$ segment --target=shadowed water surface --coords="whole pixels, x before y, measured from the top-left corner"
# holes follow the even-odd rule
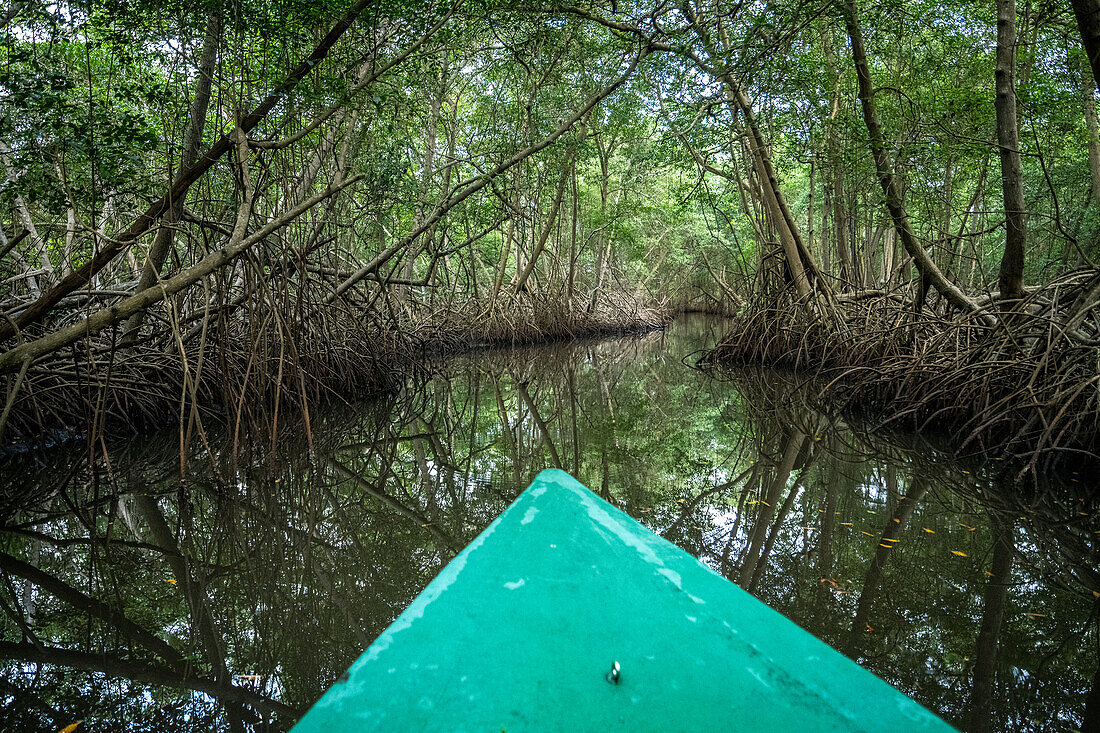
[[[993,470],[960,464],[925,445],[897,436],[874,436],[811,407],[792,377],[767,371],[738,372],[723,382],[689,368],[681,361],[720,336],[723,322],[700,318],[678,321],[664,334],[478,353],[446,360],[395,398],[314,413],[310,425],[287,425],[274,445],[269,436],[238,437],[209,425],[181,463],[177,433],[8,459],[0,468],[0,729],[54,730],[83,719],[82,730],[178,731],[286,729],[451,559],[545,467],[563,467],[605,498],[962,729],[1064,731],[1097,724],[1096,679],[1099,521],[1084,494],[1096,481],[1069,473],[1020,492],[995,479]]]

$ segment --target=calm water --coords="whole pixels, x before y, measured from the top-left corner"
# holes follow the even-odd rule
[[[178,435],[170,433],[80,452],[8,458],[0,468],[0,729],[53,731],[81,719],[85,730],[175,731],[284,729],[318,697],[451,558],[504,508],[541,468],[560,466],[653,529],[964,730],[975,706],[993,730],[1077,730],[1085,721],[1086,701],[1097,682],[1098,512],[1074,492],[1095,489],[1095,480],[1070,474],[1023,493],[1009,491],[979,468],[959,464],[928,447],[899,437],[874,437],[806,405],[803,389],[781,373],[746,372],[722,382],[687,367],[681,361],[719,336],[723,322],[694,318],[647,337],[498,351],[449,360],[391,400],[313,414],[309,431],[292,424],[276,444],[264,435],[249,441],[208,425],[181,467]]]

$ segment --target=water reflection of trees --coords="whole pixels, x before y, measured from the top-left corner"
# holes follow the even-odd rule
[[[810,408],[805,392],[769,374],[749,372],[737,384],[742,393],[760,396],[745,403],[742,424],[772,425],[770,472],[786,485],[763,500],[768,480],[742,487],[760,502],[745,508],[751,517],[727,519],[724,526],[744,525],[737,543],[752,559],[753,533],[768,523],[768,543],[775,546],[765,580],[748,576],[743,565],[735,579],[772,605],[965,730],[1076,730],[1083,720],[1085,695],[1095,688],[1093,677],[1097,664],[1094,603],[1100,584],[1096,571],[1096,507],[1069,482],[1026,487],[1007,485],[994,468],[962,467],[925,445],[894,436],[871,438],[859,430]],[[806,434],[814,444],[805,463],[794,462],[794,476],[783,459]],[[773,505],[787,509],[795,502],[787,522],[773,521]],[[716,545],[710,552],[715,559],[730,549]]]
[[[800,390],[775,373],[746,373],[735,387],[707,380],[681,365],[682,346],[667,350],[659,334],[646,339],[560,345],[455,359],[390,403],[327,412],[271,450],[268,436],[234,448],[208,428],[209,448],[195,447],[182,480],[177,438],[169,435],[85,454],[10,461],[4,477],[0,597],[3,727],[55,729],[81,718],[106,726],[125,720],[134,730],[283,729],[323,691],[453,555],[491,521],[539,469],[557,465],[791,618],[964,729],[1070,729],[1080,724],[1097,665],[1093,590],[1099,590],[1092,507],[1061,486],[1041,487],[1010,501],[993,480],[975,469],[972,473],[924,446],[875,438],[807,406]]]

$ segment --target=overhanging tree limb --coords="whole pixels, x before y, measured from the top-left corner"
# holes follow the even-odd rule
[[[116,304],[95,312],[80,322],[9,350],[0,356],[0,374],[14,372],[25,359],[36,359],[114,324],[185,288],[233,260],[247,250],[333,194],[362,179],[363,175],[357,175],[338,184],[334,184],[280,216],[250,236],[239,239],[240,231],[223,247],[209,254],[193,266]]]
[[[409,233],[400,240],[384,250],[337,286],[325,299],[324,304],[330,304],[354,285],[370,275],[432,226],[457,205],[492,182],[497,177],[524,160],[550,146],[582,119],[601,101],[618,89],[633,73],[643,58],[655,49],[645,44],[634,57],[627,69],[612,83],[594,95],[575,113],[549,135],[538,142],[521,150],[486,173],[456,187],[437,208]]]
[[[180,172],[165,194],[132,222],[129,228],[108,242],[86,263],[75,270],[54,287],[13,318],[13,322],[0,323],[0,342],[16,334],[16,327],[23,328],[40,320],[63,298],[88,282],[118,255],[149,230],[159,217],[176,201],[182,200],[191,186],[209,170],[223,155],[233,148],[235,131],[225,134],[190,167]],[[246,135],[257,126],[286,95],[324,59],[335,44],[373,0],[357,0],[314,49],[253,111],[240,120],[239,127]]]

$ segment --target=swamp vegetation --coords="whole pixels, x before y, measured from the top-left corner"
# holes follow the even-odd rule
[[[1093,0],[1054,4],[904,2],[861,8],[854,0],[763,4],[681,2],[617,3],[248,2],[243,0],[54,4],[31,0],[7,5],[0,42],[0,373],[7,380],[0,439],[26,444],[176,423],[201,436],[203,416],[218,415],[242,429],[277,430],[281,412],[308,415],[318,404],[393,385],[419,351],[655,326],[677,309],[731,313],[739,318],[711,361],[784,365],[820,373],[825,398],[913,425],[949,425],[967,446],[1024,459],[1030,472],[1097,447],[1100,275],[1092,263],[1100,247],[1100,137],[1095,106],[1100,62],[1100,9]]]
[[[64,3],[12,0],[0,7],[0,653],[1,727],[58,729],[84,718],[88,729],[285,729],[437,572],[545,466],[560,467],[964,730],[1067,730],[1100,725],[1096,476],[1100,445],[1100,0],[890,0],[665,1],[181,0]],[[698,311],[712,320],[671,320]]]

